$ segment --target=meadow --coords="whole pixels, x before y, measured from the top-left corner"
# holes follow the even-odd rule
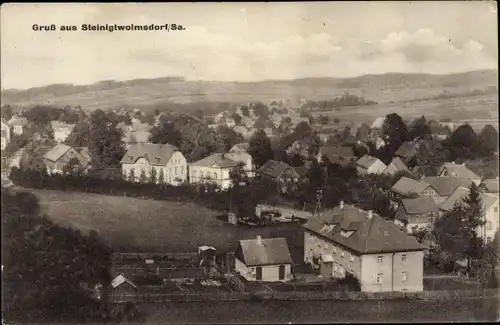
[[[83,232],[87,232],[92,229],[98,232],[113,248],[117,252],[195,252],[200,245],[213,245],[219,252],[235,251],[239,240],[254,238],[258,235],[264,237],[286,237],[295,260],[301,262],[303,255],[303,233],[299,225],[293,224],[285,224],[262,228],[249,228],[245,226],[234,226],[218,218],[222,213],[194,204],[186,202],[160,201],[73,192],[63,192],[47,190],[30,189],[39,199],[41,211],[57,223],[79,229]]]

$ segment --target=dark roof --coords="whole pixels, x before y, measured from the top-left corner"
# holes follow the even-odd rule
[[[193,163],[192,164],[193,166],[214,167],[225,168],[229,168],[236,167],[239,163],[239,162],[229,158],[224,154],[222,153],[216,153],[211,155]]]
[[[391,161],[390,166],[391,164],[400,171],[408,171],[409,173],[409,170],[405,164],[399,157],[396,157]]]
[[[44,158],[54,162],[58,161],[61,157],[71,150],[71,147],[67,145],[63,144],[58,144],[55,146],[45,154]]]
[[[307,176],[309,169],[310,168],[304,167],[293,167],[293,168],[299,176],[299,177],[303,178],[307,177]]]
[[[394,192],[405,196],[413,193],[418,195],[431,186],[431,185],[425,182],[416,180],[403,176],[395,183],[391,189]]]
[[[425,214],[435,212],[437,212],[439,208],[438,204],[430,197],[424,197],[422,198],[416,198],[402,199],[401,202],[407,214]]]
[[[285,238],[262,238],[259,244],[258,239],[240,240],[238,250],[241,250],[241,255],[246,266],[252,266],[286,264],[292,264],[292,258]]]
[[[415,142],[411,141],[407,141],[402,144],[395,153],[395,155],[400,157],[409,158],[413,157],[416,153],[417,152],[418,144]]]
[[[346,146],[321,146],[320,149],[320,153],[326,157],[331,161],[333,160],[331,159],[338,159],[339,156],[344,157],[354,157],[355,155],[352,147]]]
[[[483,188],[489,193],[499,193],[499,180],[497,179],[486,179],[482,181],[481,186]]]
[[[418,165],[420,166],[415,166],[412,171],[415,174],[426,176],[437,176],[439,166],[429,165]]]
[[[297,173],[292,167],[285,163],[272,160],[268,160],[265,164],[261,166],[258,170],[259,173],[273,178],[277,178],[281,176],[285,170],[289,169],[293,170],[293,172],[297,174]]]
[[[179,151],[176,147],[169,144],[160,144],[144,143],[132,144],[122,159],[121,164],[127,163],[128,164],[132,164],[136,162],[139,158],[143,157],[148,160],[150,164],[155,165],[166,165],[175,151]]]
[[[404,233],[392,222],[385,220],[373,212],[371,219],[368,212],[349,205],[344,205],[342,209],[338,206],[331,210],[326,211],[319,216],[314,216],[308,220],[304,227],[311,232],[319,235],[329,240],[361,254],[367,254],[424,250],[426,247],[418,243],[415,238]],[[341,230],[348,231],[354,231],[350,236],[346,237],[341,234]]]
[[[452,210],[456,203],[461,203],[470,193],[469,188],[460,186],[456,188],[456,189],[441,206],[441,210],[448,211]],[[499,200],[498,194],[485,193],[481,193],[479,196],[484,205],[483,209],[486,210],[490,208]]]
[[[379,159],[369,155],[365,155],[356,161],[356,165],[364,168],[367,169],[377,162]]]
[[[465,187],[469,187],[473,182],[469,179],[465,178],[447,177],[424,177],[423,181],[431,185],[436,191],[439,195],[444,197],[446,196],[450,196],[457,187],[461,186]]]
[[[438,174],[442,174],[441,173],[445,168],[447,171],[449,176],[464,178],[472,179],[473,180],[482,178],[468,168],[463,164],[448,163],[444,163],[440,168]]]

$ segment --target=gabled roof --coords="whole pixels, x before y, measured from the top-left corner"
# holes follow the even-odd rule
[[[268,160],[265,164],[261,166],[258,170],[259,173],[273,178],[277,178],[281,176],[285,170],[290,169],[294,172],[293,173],[297,174],[297,173],[292,167],[285,163],[272,160]],[[297,177],[300,175],[296,175]]]
[[[470,192],[469,188],[460,186],[456,189],[440,207],[441,210],[448,211],[452,210],[455,205],[460,203],[464,199],[468,196]],[[481,193],[479,196],[482,201],[484,205],[484,209],[488,209],[492,206],[499,200],[499,196],[494,194],[488,193]]]
[[[63,144],[58,144],[55,146],[44,155],[44,158],[53,162],[55,162],[59,160],[62,156],[72,149],[70,146]]]
[[[422,198],[416,198],[402,199],[401,201],[402,205],[405,210],[407,214],[425,214],[439,211],[439,206],[432,198],[428,197],[424,197]]]
[[[64,122],[58,121],[50,121],[51,125],[54,130],[59,129],[67,129],[71,131],[74,128],[76,124],[68,124]]]
[[[13,126],[17,125],[21,125],[24,126],[28,124],[28,122],[27,118],[20,116],[13,116],[8,122],[9,125]]]
[[[415,193],[415,194],[419,195],[425,190],[430,187],[432,187],[431,185],[425,182],[416,180],[403,176],[395,183],[391,189],[394,192],[405,196],[411,194]]]
[[[482,187],[489,193],[499,193],[499,180],[497,179],[486,179],[482,181],[481,186]]]
[[[418,143],[411,141],[407,141],[402,144],[395,153],[395,155],[400,157],[409,158],[413,157],[416,153],[418,148]]]
[[[471,185],[472,181],[466,178],[446,177],[424,177],[423,181],[431,185],[436,191],[440,196],[446,197],[451,195],[456,188],[460,186],[464,187],[468,187]]]
[[[111,283],[113,289],[123,284],[124,283],[126,283],[130,285],[135,289],[137,289],[137,286],[131,281],[127,279],[124,275],[121,274],[114,278]]]
[[[8,123],[6,119],[2,118],[1,119],[1,123],[7,125],[8,125]]]
[[[262,238],[260,244],[258,239],[240,240],[239,245],[242,254],[243,262],[248,266],[274,265],[281,264],[292,264],[292,258],[285,238]]]
[[[402,160],[398,157],[395,157],[391,162],[391,164],[395,167],[400,171],[408,171],[409,173],[409,170]]]
[[[141,143],[138,144],[132,144],[125,154],[121,161],[121,164],[131,164],[135,163],[138,159],[142,157],[147,159],[151,165],[166,165],[175,151],[179,151],[176,147],[169,144],[163,144]]]
[[[367,169],[371,167],[373,165],[378,161],[382,162],[379,159],[369,155],[365,155],[356,161],[356,165],[364,168]]]
[[[440,168],[439,171],[439,175],[446,168],[448,175],[454,177],[467,178],[473,180],[480,179],[482,178],[468,168],[463,164],[448,163],[444,163]]]
[[[191,164],[194,166],[210,167],[223,168],[230,168],[238,166],[240,162],[229,158],[226,156],[227,154],[220,153],[216,153],[211,155],[193,163]]]
[[[304,226],[304,227],[311,232],[350,249],[360,254],[367,254],[397,252],[420,250],[424,250],[426,247],[418,243],[415,238],[404,233],[392,222],[387,221],[373,212],[370,219],[368,212],[349,205],[343,205],[343,207],[338,206],[333,209],[326,211],[319,216],[312,216]],[[354,231],[351,235],[347,237],[341,235],[341,231]]]

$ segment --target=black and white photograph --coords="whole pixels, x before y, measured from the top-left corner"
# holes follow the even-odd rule
[[[496,1],[299,1],[293,2],[49,3],[7,3],[0,6],[1,116],[1,268],[2,324],[241,324],[495,322],[500,320],[500,250],[498,80],[498,17]]]

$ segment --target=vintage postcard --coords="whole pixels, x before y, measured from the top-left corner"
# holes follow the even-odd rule
[[[498,39],[497,2],[491,1],[330,2],[150,3],[9,3],[1,5],[1,191],[3,324],[260,324],[396,322],[498,321],[500,310],[500,257],[498,91]]]

